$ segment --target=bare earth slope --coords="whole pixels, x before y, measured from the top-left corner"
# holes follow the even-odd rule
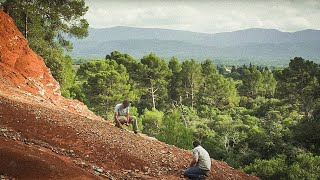
[[[92,113],[81,102],[68,100],[61,97],[58,83],[53,79],[48,68],[44,65],[43,60],[30,49],[26,40],[15,26],[12,19],[0,10],[0,179],[120,179],[182,179],[179,171],[189,164],[191,156],[190,151],[182,150],[174,146],[168,145],[142,134],[136,135],[125,130],[118,129],[108,122]],[[230,167],[226,163],[214,160],[212,170],[208,179],[258,179]]]

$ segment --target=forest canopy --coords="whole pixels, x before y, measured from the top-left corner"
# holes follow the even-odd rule
[[[271,70],[267,67],[251,65],[232,66],[229,71],[226,67],[214,65],[212,60],[199,61],[192,59],[182,61],[174,57],[169,60],[162,59],[152,52],[139,60],[115,50],[106,56],[106,59],[87,62],[81,64],[77,73],[75,89],[71,90],[71,97],[84,101],[94,112],[112,121],[113,106],[124,99],[130,99],[134,115],[138,117],[140,131],[169,144],[175,145],[181,148],[190,149],[193,138],[200,140],[212,158],[225,161],[235,168],[241,168],[249,173],[253,173],[263,179],[317,179],[320,174],[320,135],[319,119],[320,115],[320,65],[313,62],[299,57],[290,60],[289,66],[283,69],[277,69]],[[96,83],[90,83],[95,79]]]

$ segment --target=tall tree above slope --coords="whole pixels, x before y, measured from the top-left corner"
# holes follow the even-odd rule
[[[142,83],[145,87],[145,91],[146,91],[148,95],[147,100],[149,103],[151,99],[152,104],[148,103],[151,104],[151,108],[160,109],[158,105],[161,105],[161,100],[163,105],[165,101],[164,101],[168,96],[167,87],[168,83],[168,79],[171,75],[172,73],[164,59],[162,59],[155,54],[153,53],[149,53],[151,54],[145,56],[141,59],[141,63],[143,67],[141,70],[141,76],[143,80]],[[156,106],[157,103],[157,107]]]
[[[88,23],[83,17],[86,12],[87,12],[88,8],[85,4],[85,0],[53,0],[49,1],[45,0],[5,0],[2,4],[4,11],[14,19],[19,29],[25,36],[29,41],[36,39],[42,38],[48,42],[51,46],[55,46],[59,43],[62,47],[66,47],[70,46],[70,42],[65,40],[65,39],[61,33],[65,33],[71,36],[82,38],[88,36]],[[40,37],[36,36],[38,35],[43,35]]]
[[[171,100],[176,102],[180,102],[180,97],[183,95],[179,92],[181,92],[182,84],[182,76],[181,74],[182,66],[178,59],[176,57],[172,57],[169,62],[168,65],[169,68],[172,72],[172,76],[169,81],[168,84],[168,95]]]
[[[63,49],[70,50],[72,49],[72,44],[64,38],[67,35],[79,38],[87,37],[88,33],[88,22],[83,17],[86,12],[87,12],[88,8],[85,4],[85,0],[49,0],[51,1],[43,0],[0,0],[1,3],[5,12],[13,18],[17,26],[27,39],[31,48],[44,59],[45,63],[50,69],[55,79],[60,83],[62,90],[66,89],[71,86],[68,82],[72,81],[63,75],[73,71],[69,67],[65,66],[68,59],[63,54]]]
[[[202,75],[202,69],[201,64],[198,63],[193,59],[185,61],[182,64],[182,68],[181,72],[182,76],[182,85],[184,89],[184,93],[183,102],[185,105],[193,107],[195,105],[195,101],[201,84],[203,80]]]

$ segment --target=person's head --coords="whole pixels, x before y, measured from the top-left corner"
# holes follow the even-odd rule
[[[200,145],[201,144],[200,141],[196,140],[193,141],[193,146],[194,148]]]
[[[122,103],[123,107],[125,108],[129,106],[129,101],[128,100],[124,100]]]

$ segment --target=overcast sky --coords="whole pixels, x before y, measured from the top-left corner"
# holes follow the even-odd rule
[[[161,28],[209,33],[226,32],[251,28],[260,28],[277,29],[281,31],[290,32],[298,31],[306,29],[316,29],[320,30],[320,0],[234,0],[142,0],[86,0],[89,9],[85,17],[88,21],[91,27],[95,28],[99,28],[119,26],[142,27],[147,28]]]

